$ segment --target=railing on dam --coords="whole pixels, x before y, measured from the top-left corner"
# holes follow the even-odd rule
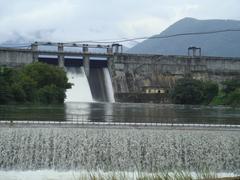
[[[28,119],[6,118],[1,117],[0,122],[0,127],[65,127],[74,128],[89,127],[105,127],[128,128],[197,128],[204,129],[202,128],[213,129],[240,129],[240,124],[233,124],[215,123],[215,124],[202,121],[194,122],[176,122],[176,120],[156,121],[146,120],[144,123],[142,119],[135,118],[137,119],[131,119],[131,121],[121,121],[121,119],[127,118],[123,116],[119,116],[107,115],[96,117],[90,117],[89,114],[84,115],[68,114],[63,120],[60,115],[58,120],[57,117],[54,117],[54,120],[45,119],[45,118]]]

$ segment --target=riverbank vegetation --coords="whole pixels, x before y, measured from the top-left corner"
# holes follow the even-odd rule
[[[0,104],[23,103],[30,103],[51,104],[59,104],[64,102],[66,89],[71,88],[71,84],[68,81],[65,71],[59,67],[37,62],[38,63],[34,63],[18,68],[14,68],[0,67]]]
[[[222,177],[220,176],[216,173],[209,172],[193,173],[181,171],[177,171],[179,172],[170,172],[154,173],[134,172],[127,172],[129,173],[123,172],[98,172],[92,173],[90,172],[86,174],[78,176],[75,175],[76,179],[81,180],[126,180],[130,179],[141,180],[192,180],[196,179],[207,180],[236,180],[240,178],[238,177]],[[227,176],[228,174],[224,175]]]
[[[206,104],[210,103],[212,99],[216,96],[217,96],[219,89],[217,84],[210,81],[205,82],[198,80],[190,78],[182,78],[184,79],[179,79],[176,83],[175,87],[172,90],[170,94],[172,101],[177,104]]]
[[[214,98],[211,103],[213,105],[227,105],[236,106],[240,106],[240,80],[236,79],[232,79],[234,80],[230,80],[223,82],[223,88],[219,91],[218,96],[214,97]]]
[[[175,86],[170,93],[170,96],[173,102],[173,103],[180,104],[192,104],[219,105],[240,106],[240,79],[236,79],[224,81],[221,85],[221,89],[216,83],[209,81],[204,82],[204,81],[194,79],[190,78],[182,78],[177,81]]]

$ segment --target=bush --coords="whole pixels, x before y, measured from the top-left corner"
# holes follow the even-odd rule
[[[223,83],[223,89],[222,89],[224,93],[228,94],[229,93],[234,91],[238,88],[240,88],[240,80],[238,79],[234,79],[232,80],[228,80],[224,82]]]
[[[207,104],[209,104],[213,99],[213,98],[217,96],[219,91],[218,84],[215,83],[210,81],[206,81],[208,82],[203,82],[204,99],[204,103]]]
[[[190,78],[182,78],[184,79],[179,79],[176,83],[176,84],[170,94],[173,103],[180,104],[201,104],[203,103],[208,104],[218,93],[218,85],[212,82],[208,81],[209,82],[205,82],[198,80],[197,80]]]
[[[225,97],[225,92],[224,94],[221,90],[218,95],[214,97],[212,101],[209,103],[212,105],[224,105]]]
[[[0,79],[0,85],[1,83],[0,88],[0,104],[4,104],[8,103],[8,102],[13,100],[13,96],[11,92],[11,90],[8,84],[4,82]]]
[[[238,79],[234,79],[232,80],[228,80],[224,82],[223,83],[223,89],[220,91],[218,96],[214,98],[214,100],[210,103],[213,105],[225,105],[236,106],[240,106],[240,80]]]
[[[9,102],[9,101],[13,101],[13,99],[14,99],[12,94],[11,91],[10,83],[12,82],[12,75],[14,74],[12,70],[4,67],[0,68],[2,69],[0,73],[0,104],[5,104]]]
[[[201,81],[196,80],[188,78],[184,78],[177,81],[175,86],[171,92],[171,97],[174,103],[179,104],[199,104],[204,100],[203,85]]]
[[[236,89],[228,94],[226,97],[225,101],[224,102],[225,105],[229,105],[236,106],[240,105],[240,88],[239,88],[237,89]]]
[[[57,93],[58,91],[58,87],[57,89],[56,85],[51,84],[51,85],[44,86],[43,88],[39,89],[37,94],[39,102],[47,104],[52,103],[62,103],[62,101],[57,98],[59,98],[57,94],[59,93]]]
[[[27,97],[27,96],[21,84],[19,83],[14,82],[16,83],[12,84],[11,88],[11,92],[16,102],[22,102],[26,101]]]

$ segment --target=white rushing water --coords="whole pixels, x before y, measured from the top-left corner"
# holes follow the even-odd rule
[[[79,68],[80,67],[68,67],[67,69],[66,67],[67,75],[69,82],[74,84],[71,89],[68,89],[66,93],[66,102],[93,102],[93,100],[91,92],[87,78],[85,74],[84,69],[83,67]]]
[[[0,170],[6,171],[13,170],[27,171],[28,170],[39,170],[43,169],[63,171],[76,170],[87,170],[92,171],[96,170],[111,171],[135,171],[156,172],[164,170],[170,171],[179,170],[187,170],[193,172],[207,168],[211,171],[216,172],[222,172],[240,174],[240,158],[239,154],[240,144],[240,131],[217,131],[171,130],[147,129],[149,130],[125,129],[104,129],[60,128],[12,128],[8,129],[2,128],[0,132]]]
[[[110,74],[108,68],[105,68],[103,69],[104,73],[105,83],[108,97],[109,101],[110,102],[114,103],[115,101],[113,88],[111,79]]]
[[[128,172],[114,172],[92,171],[83,171],[85,170],[77,171],[64,171],[44,170],[39,170],[35,171],[0,171],[0,180],[75,180],[88,179],[92,179],[93,176],[106,179],[114,179],[110,177],[114,177],[120,180],[121,179],[136,180],[140,177],[146,176],[151,177],[155,174],[154,173],[150,173]],[[216,173],[218,174],[213,174],[214,176],[221,177],[232,177],[236,176],[235,174],[231,173]],[[200,179],[198,174],[194,173],[186,173],[186,175],[190,175],[195,179]],[[169,173],[169,176],[174,177],[174,173]],[[160,175],[161,177],[161,174],[157,174],[155,175]]]

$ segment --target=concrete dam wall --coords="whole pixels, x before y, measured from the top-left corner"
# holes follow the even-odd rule
[[[112,76],[115,92],[138,92],[142,91],[145,87],[152,87],[167,88],[172,86],[176,80],[185,76],[189,74],[195,79],[206,80],[211,80],[219,83],[227,79],[240,76],[240,59],[238,58],[205,57],[197,57],[177,56],[139,55],[121,54],[123,55],[118,55],[113,64],[113,74]]]
[[[0,67],[1,65],[13,67],[18,66],[20,66],[31,63],[34,61],[33,58],[33,52],[31,50],[19,49],[4,48],[0,48]]]
[[[151,55],[124,54],[120,53],[93,53],[77,52],[54,51],[34,51],[30,49],[18,49],[0,48],[0,65],[13,66],[19,66],[31,63],[40,59],[39,56],[44,55],[56,56],[56,62],[63,67],[67,60],[65,57],[79,57],[80,65],[84,67],[85,72],[88,77],[89,67],[91,70],[91,57],[98,58],[105,58],[106,60],[102,61],[105,67],[106,61],[110,73],[115,97],[117,101],[143,102],[147,102],[151,101],[156,102],[168,102],[167,91],[174,86],[176,80],[185,76],[191,76],[195,79],[205,80],[203,81],[211,80],[220,83],[225,80],[240,77],[240,58],[233,58],[194,56],[173,56]],[[102,63],[98,62],[98,66]]]
[[[166,96],[166,92],[173,87],[177,79],[187,76],[192,76],[193,78],[205,81],[210,80],[218,83],[219,84],[225,80],[240,77],[240,58],[205,57],[173,56],[149,55],[121,54],[119,54],[114,60],[111,67],[112,71],[112,80],[116,99],[120,101],[146,102],[146,100],[154,102],[169,102]]]

